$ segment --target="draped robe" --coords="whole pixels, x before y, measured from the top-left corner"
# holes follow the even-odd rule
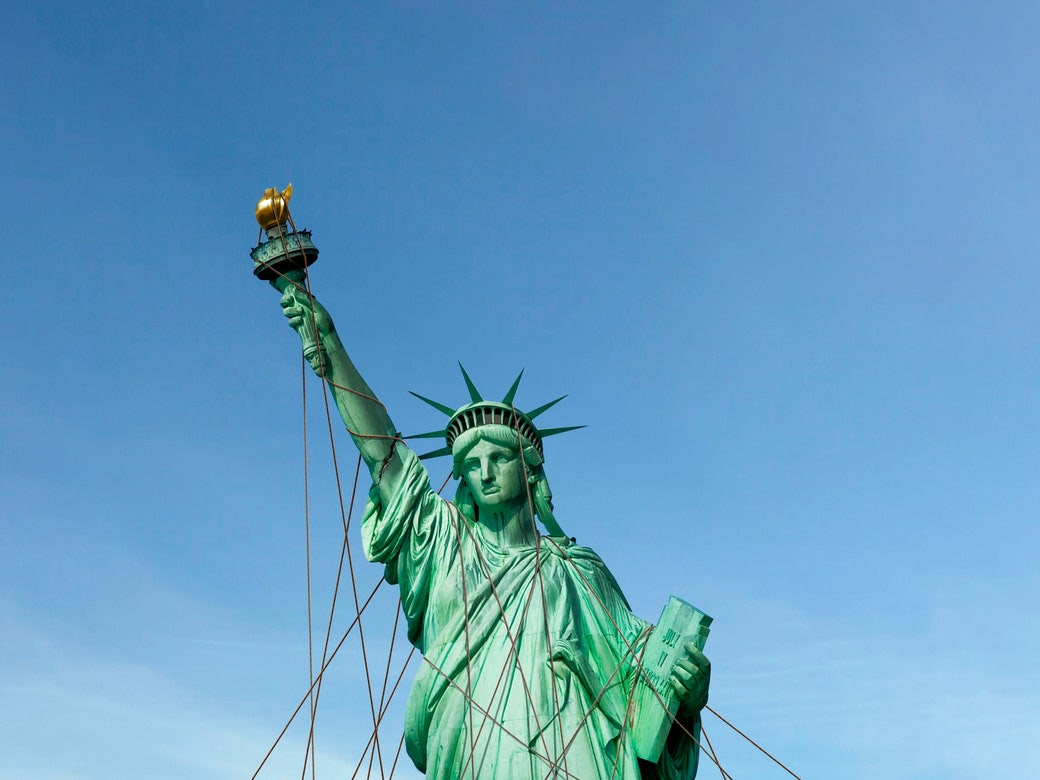
[[[655,766],[636,758],[625,720],[637,681],[636,660],[653,627],[634,615],[610,571],[593,551],[562,537],[541,537],[535,545],[504,547],[482,525],[467,520],[457,506],[432,492],[427,473],[413,453],[407,450],[399,490],[384,501],[374,485],[364,512],[362,538],[367,559],[384,563],[387,582],[399,585],[410,641],[425,655],[408,700],[405,728],[406,750],[418,769],[436,780],[497,777],[522,780],[558,777],[585,780],[694,780],[698,755],[699,717],[673,725],[662,757]]]

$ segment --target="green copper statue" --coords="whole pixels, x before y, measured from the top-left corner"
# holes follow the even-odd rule
[[[366,557],[385,566],[385,580],[399,586],[410,640],[425,656],[408,702],[405,730],[407,752],[419,770],[436,779],[499,778],[541,780],[545,778],[693,780],[697,770],[700,709],[706,704],[711,665],[701,651],[710,619],[674,598],[656,628],[633,614],[616,581],[598,555],[564,536],[555,518],[544,466],[543,438],[562,429],[538,429],[532,421],[555,401],[525,415],[512,404],[520,377],[501,402],[484,400],[463,371],[471,402],[458,410],[423,398],[449,416],[444,448],[429,455],[450,454],[459,485],[453,502],[436,496],[420,458],[405,446],[390,417],[347,354],[329,314],[299,283],[313,255],[265,275],[283,293],[281,303],[289,324],[301,334],[311,366],[328,382],[343,420],[370,471],[373,481],[360,532]],[[314,246],[301,234],[294,246],[282,240],[277,218],[268,213],[265,226],[258,206],[258,220],[290,255]],[[259,259],[256,275],[264,277],[269,260]],[[537,531],[536,516],[549,533]]]

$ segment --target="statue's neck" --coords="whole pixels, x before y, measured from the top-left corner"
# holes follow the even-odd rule
[[[479,510],[479,522],[492,538],[497,545],[510,547],[514,546],[533,545],[535,531],[533,517],[526,502],[520,508],[508,508],[501,511],[493,511],[486,509]]]

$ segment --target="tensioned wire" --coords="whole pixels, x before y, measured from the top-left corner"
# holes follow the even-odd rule
[[[722,776],[723,780],[732,780],[732,778],[727,771],[723,769],[717,758],[717,754],[716,754],[703,723],[702,721],[701,728],[701,735],[707,748],[714,760]]]
[[[515,407],[512,407],[514,422],[517,438],[517,444],[519,455],[523,470],[529,512],[536,541],[536,573],[541,591],[543,607],[543,615],[545,619],[545,629],[550,659],[552,652],[549,636],[548,618],[545,605],[544,582],[540,568],[541,552],[541,537],[534,525],[534,509],[526,460],[523,455],[523,445],[521,432],[519,426],[519,416]],[[613,766],[611,780],[616,776],[624,741],[628,731],[629,720],[636,684],[639,678],[638,673],[633,678],[624,712],[624,719]],[[642,653],[635,655],[634,649],[625,636],[600,598],[583,574],[581,578],[585,583],[590,593],[594,596],[629,651],[635,659],[637,667],[639,673],[645,673],[642,664]],[[680,722],[673,717],[673,723],[679,724],[683,731],[699,746],[698,740],[684,728]],[[577,573],[582,574],[569,555],[563,558],[570,562]],[[575,737],[580,730],[591,711],[585,716],[576,730]],[[556,695],[555,674],[552,674],[554,699]],[[651,684],[652,689],[663,706],[664,702]],[[557,717],[561,733],[561,743],[563,743],[562,724]],[[560,704],[556,699],[554,703],[558,713]],[[554,547],[563,552],[557,543],[553,542]],[[565,761],[566,749],[560,759]],[[573,737],[568,746],[573,742]],[[645,643],[643,648],[645,652]]]
[[[358,622],[358,630],[366,679],[372,722],[375,730],[377,719],[368,665],[363,626],[360,620],[360,610],[351,550],[347,540],[349,532],[349,523],[344,503],[327,385],[322,381],[323,395],[332,459],[341,517],[344,528],[344,548],[346,552]],[[317,342],[318,332],[309,275],[305,271],[303,291],[308,298],[312,331]],[[326,373],[324,349],[319,340],[317,352],[320,375],[324,380]],[[291,256],[284,230],[279,226],[278,233],[283,251],[287,257]],[[316,711],[312,708],[311,719],[312,723],[308,739],[308,750],[313,748],[313,723]],[[380,775],[384,777],[381,753],[379,747],[378,732],[375,738],[376,753],[379,757]],[[294,235],[299,235],[291,213],[287,209],[287,219]],[[306,755],[301,778],[306,774]],[[311,589],[308,571],[308,594]],[[294,284],[299,290],[299,285]],[[357,481],[355,477],[355,489]]]
[[[322,667],[319,671],[315,681],[307,690],[270,747],[252,776],[250,780],[255,780],[299,712],[307,701],[316,684],[322,680],[324,674],[360,619],[360,613],[350,624]],[[386,581],[385,577],[380,579],[362,606],[360,612],[363,613],[370,603],[381,586]]]
[[[309,681],[313,690],[314,676],[314,668],[312,602],[310,523],[308,442],[306,376],[307,362],[301,353],[302,426],[305,533],[307,604],[308,660]],[[308,738],[312,780],[316,777],[315,756],[315,747],[313,739],[313,728],[316,712],[316,699],[314,693],[310,693],[310,712],[311,732]],[[300,780],[306,775],[306,753]]]
[[[467,688],[466,692],[467,706],[467,713],[469,720],[470,757],[476,753],[476,745],[473,728],[472,685],[472,665],[470,636],[469,603],[467,588],[466,566],[463,557],[463,547],[459,536],[457,548],[462,587],[462,607],[464,614]],[[473,780],[475,780],[475,762],[473,768]],[[465,776],[464,771],[460,776],[460,780]]]
[[[344,529],[344,543],[350,575],[361,648],[373,727],[376,752],[379,758],[380,776],[385,777],[378,737],[378,724],[367,658],[367,654],[361,617],[361,609],[359,601],[351,551],[348,543],[349,525],[344,504],[327,386],[323,380],[322,385],[328,431],[340,511]],[[304,283],[302,287],[294,281],[276,271],[284,279],[306,295],[309,303],[312,332],[317,339],[318,331],[313,304],[314,299],[310,286],[309,275],[304,272]],[[324,349],[319,341],[317,353],[320,375],[324,380],[326,373]],[[278,234],[285,256],[291,257],[284,229],[279,225]],[[313,724],[317,710],[312,706],[310,732],[308,738],[308,750],[312,749],[313,741]],[[299,235],[291,214],[287,207],[286,216],[294,234]],[[308,570],[308,595],[311,589],[310,574]],[[357,474],[353,485],[356,491]],[[306,772],[306,756],[303,773]],[[269,269],[274,270],[270,265],[265,263]],[[310,634],[311,629],[309,621],[308,630]],[[333,617],[330,613],[330,626]],[[314,688],[313,680],[310,689]]]
[[[629,723],[634,694],[640,674],[646,674],[642,664],[642,652],[636,655],[633,647],[628,641],[607,608],[584,575],[569,556],[563,555],[564,559],[570,562],[600,606],[635,660],[637,672],[633,677],[624,712],[624,719],[611,775],[611,780],[615,778],[623,750],[624,741],[629,729]],[[523,468],[529,513],[531,517],[532,527],[534,523],[534,509],[526,460],[523,455],[523,444],[516,407],[512,407],[519,455]],[[541,536],[534,527],[536,542],[536,572],[541,590],[547,642],[549,642],[549,630],[547,613],[545,609],[544,583],[540,566],[540,552]],[[671,715],[672,724],[679,726],[699,748],[699,742],[678,719]],[[667,713],[668,709],[663,700],[651,683],[650,687]],[[584,716],[575,733],[576,737],[592,709]],[[574,740],[573,736],[560,758],[565,761],[566,751]],[[562,553],[562,549],[550,537],[549,541]],[[563,743],[562,724],[557,717],[561,732],[561,743]],[[553,673],[554,697],[556,696],[555,675]],[[558,713],[559,705],[558,700],[554,702]],[[551,643],[547,649],[551,659]],[[718,763],[717,758],[710,756]],[[645,643],[641,650],[645,651]]]
[[[389,704],[409,666],[411,660],[415,653],[417,648],[413,646],[403,664],[388,698],[385,703],[381,705],[379,720],[377,725],[381,724],[389,708]],[[354,771],[351,776],[351,780],[354,780],[362,765],[365,757],[373,743],[375,732],[374,730],[365,745]],[[397,749],[394,764],[395,765],[403,743],[403,732],[402,739]],[[370,757],[369,768],[369,774],[371,771],[371,767],[372,760]],[[390,775],[392,778],[393,772],[392,767]]]
[[[346,550],[356,614],[358,618],[358,631],[366,680],[366,684],[373,726],[375,750],[378,760],[381,778],[385,778],[383,763],[378,734],[378,722],[369,669],[363,625],[360,619],[360,607],[351,549],[348,542],[349,528],[348,516],[345,510],[342,487],[340,478],[328,388],[323,380],[322,388],[329,438],[340,512],[344,527],[344,546]],[[304,279],[309,305],[311,324],[316,339],[318,339],[318,332],[309,275],[305,273]],[[319,342],[318,355],[321,379],[327,374],[324,349]],[[298,233],[291,215],[287,208],[287,217],[294,233]],[[356,491],[358,473],[354,481],[354,490]],[[285,245],[284,233],[282,234],[283,248]],[[308,741],[313,742],[312,735]]]
[[[380,713],[377,726],[381,725],[391,702],[416,651],[416,647],[412,646],[388,696],[386,690],[399,620],[402,610],[402,601],[399,596],[394,625],[391,635],[391,641],[380,699]],[[351,780],[355,779],[364,761],[365,755],[369,754],[369,760],[368,777],[371,773],[374,755],[374,750],[370,755],[368,750],[373,743],[375,735],[374,729],[361,753],[354,771],[351,776]],[[393,777],[404,743],[404,734],[402,730],[395,753],[389,776]],[[441,493],[451,477],[450,472],[436,493]],[[356,493],[358,473],[355,476],[354,492]],[[359,453],[358,464],[360,470],[361,457]]]
[[[462,521],[461,525],[465,527],[473,542],[481,567],[488,578],[490,586],[498,604],[499,610],[512,644],[512,654],[508,656],[495,688],[489,702],[489,709],[493,703],[499,687],[509,666],[509,661],[515,656],[517,660],[517,668],[521,676],[529,702],[532,706],[532,714],[536,720],[536,726],[543,735],[543,746],[548,757],[549,753],[548,747],[544,740],[544,734],[537,722],[537,711],[528,689],[522,667],[519,663],[519,657],[515,649],[515,641],[509,628],[508,620],[503,606],[495,588],[493,578],[478,544],[468,523]],[[584,714],[571,738],[564,744],[562,753],[556,757],[556,761],[551,761],[550,774],[556,769],[559,762],[566,757],[566,753],[577,737],[585,723],[595,709],[606,688],[621,669],[623,664],[629,659],[625,656],[608,679],[603,689],[598,694]],[[532,602],[535,591],[533,588],[528,597],[523,613],[518,622],[522,625]],[[452,514],[456,527],[457,534],[461,518],[458,510],[453,504],[449,503],[448,507],[452,510]],[[477,741],[487,721],[490,716],[490,711],[486,711],[480,729],[477,734]],[[475,756],[471,755],[460,776],[464,776],[470,762],[474,762]],[[626,707],[626,719],[631,705],[631,696]],[[615,760],[614,772],[616,773],[617,761]],[[637,638],[637,645],[643,637]],[[645,642],[641,652],[645,650]],[[564,767],[565,773],[569,774]],[[468,620],[468,613],[465,618]]]
[[[340,555],[330,608],[322,656],[323,666],[327,655],[336,608],[343,569],[344,560],[347,550],[349,527],[353,513],[361,461],[361,457],[359,453],[356,467],[346,525],[341,546]],[[319,681],[315,697],[314,709],[311,715],[308,737],[308,743],[312,752],[314,749],[314,730],[316,715],[317,701],[320,696],[321,688],[321,681]]]
[[[523,453],[523,443],[520,428],[520,418],[515,407],[511,405],[514,426],[517,437],[517,445],[519,457],[522,466],[527,502],[532,534],[535,540],[535,549],[536,575],[538,582],[541,600],[547,649],[550,666],[550,673],[555,710],[559,714],[559,700],[558,687],[555,673],[551,670],[552,658],[552,647],[548,619],[548,613],[545,595],[544,581],[541,570],[541,536],[535,524],[535,512],[531,492],[526,460]],[[556,717],[561,747],[565,742],[561,717]],[[563,769],[566,774],[566,761],[564,753],[562,757]]]
[[[332,655],[326,658],[327,649],[331,634],[332,614],[330,616],[323,657],[322,666],[316,680],[313,674],[313,649],[308,652],[311,658],[310,665],[311,685],[300,704],[296,709],[261,763],[253,777],[258,774],[302,706],[310,698],[312,702],[311,711],[311,720],[307,751],[310,756],[313,778],[314,772],[314,757],[313,732],[316,715],[318,694],[320,694],[320,687],[325,671],[349,634],[354,625],[358,626],[367,684],[373,723],[373,733],[369,740],[369,745],[374,745],[373,754],[378,756],[379,760],[381,775],[385,776],[383,772],[382,756],[379,748],[378,729],[396,689],[397,683],[384,705],[383,698],[391,660],[388,656],[387,673],[384,678],[383,692],[380,697],[379,713],[377,717],[373,693],[361,620],[361,614],[368,605],[377,590],[384,580],[381,579],[363,606],[359,602],[352,558],[348,541],[350,518],[353,506],[354,496],[356,492],[360,468],[360,456],[358,462],[358,469],[356,470],[351,499],[351,512],[345,512],[334,439],[331,411],[326,383],[357,396],[365,398],[386,408],[384,404],[376,398],[372,396],[334,382],[326,376],[325,363],[325,357],[323,347],[319,344],[318,357],[320,373],[322,379],[326,416],[328,424],[335,476],[339,498],[340,510],[344,528],[344,536],[343,545],[348,564],[354,598],[356,615],[355,619],[333,651]],[[474,758],[475,743],[489,718],[494,722],[490,712],[484,709],[474,701],[471,695],[470,663],[467,663],[467,686],[470,691],[460,691],[465,697],[471,706],[481,710],[484,715],[480,730],[474,738],[472,728],[472,708],[470,712],[471,754],[467,766],[472,762],[475,770],[476,765]],[[624,636],[591,585],[576,565],[557,544],[553,543],[564,559],[569,561],[603,609],[605,613],[618,631],[621,638],[628,647],[629,653],[634,653],[634,649]],[[706,706],[705,708],[721,720],[764,754],[776,763],[793,777],[799,777],[787,767],[739,729],[723,717],[713,708]],[[308,645],[312,648],[311,635],[312,631],[310,613],[311,613],[310,596],[311,589],[310,576],[309,509],[309,496],[305,496],[305,532],[307,536],[308,590],[308,632],[309,638]],[[539,589],[541,594],[543,609],[543,616],[546,622],[546,633],[547,643],[549,640],[548,619],[545,607],[544,582],[541,577],[540,562],[540,557],[541,534],[533,527],[535,537],[536,551],[536,575],[539,579]],[[310,288],[309,275],[305,275],[304,287],[287,278],[285,280],[299,291],[305,294],[311,303],[310,314],[313,333],[317,334],[316,317],[313,306],[313,295]],[[525,691],[530,699],[530,693],[523,674],[522,666],[519,662],[519,656],[516,652],[515,642],[510,632],[510,639],[513,646],[513,653],[507,657],[507,664],[499,678],[499,683],[492,695],[492,702],[505,673],[510,658],[515,658],[517,667],[524,682]],[[352,431],[347,427],[348,432],[353,436],[360,439],[372,438],[377,439],[387,439],[392,441],[391,451],[388,458],[393,456],[393,447],[401,440],[399,434],[394,436],[374,434],[368,434]],[[542,733],[543,745],[546,749],[546,756],[538,756],[548,762],[550,766],[549,773],[546,777],[561,770],[557,762],[550,758],[547,744],[544,744],[544,733]],[[717,765],[724,778],[729,778],[728,774],[722,767],[713,749],[705,751],[702,747],[703,752]],[[534,514],[529,483],[525,478],[525,483],[530,513],[533,526]],[[671,716],[674,725],[678,726],[695,743],[700,744],[682,723]],[[338,591],[340,577],[342,570],[343,554],[341,553],[339,569],[331,612],[335,611],[335,595]],[[638,673],[634,679],[646,674],[639,656],[635,656]],[[593,702],[590,709],[583,718],[578,728],[578,733],[599,700],[598,696]],[[565,760],[565,754],[577,735],[577,733],[567,742],[562,754],[556,758]],[[629,695],[628,704],[626,708],[626,731],[628,722],[628,711],[631,707],[632,695],[635,689],[634,685]],[[507,617],[496,592],[496,597],[503,621],[507,622],[507,634],[508,630]],[[553,674],[554,702],[557,709],[559,709],[558,696],[556,689],[555,675]],[[393,777],[393,770],[396,766],[400,754],[401,746],[399,743],[390,777]],[[289,254],[284,232],[280,231],[280,238],[282,242],[284,251]],[[467,662],[470,652],[468,634],[468,609],[465,613],[467,624]],[[306,432],[305,435],[305,493],[309,493],[306,475]],[[294,234],[297,232],[290,213],[288,219]],[[651,686],[652,691],[664,707],[664,703],[657,691]],[[562,745],[564,738],[562,732],[562,723],[559,723],[561,743]],[[522,617],[526,617],[526,613],[531,601],[530,596]],[[619,748],[615,761],[614,773],[616,773],[617,760],[621,752]],[[494,723],[508,734],[508,732],[502,723]],[[269,265],[265,263],[268,268],[284,278],[284,274],[277,272]],[[562,770],[566,776],[572,776],[564,766]],[[402,670],[397,682],[399,683],[408,662]],[[490,574],[487,570],[486,562],[482,561],[485,573]],[[305,754],[304,769],[304,775],[306,772],[306,763],[307,759]],[[467,523],[463,522],[471,534],[472,532]],[[306,392],[304,388],[304,404],[306,404]],[[465,579],[465,566],[463,566],[463,578]],[[442,491],[450,476],[441,487]],[[393,644],[391,643],[390,655],[393,651]],[[461,543],[458,549],[461,556]],[[475,545],[475,548],[479,551],[479,545]],[[538,755],[535,751],[531,750],[532,754]],[[457,689],[457,684],[450,680]],[[370,759],[370,772],[372,767],[372,763]],[[548,649],[551,655],[551,644]],[[621,736],[622,741],[624,737],[624,731]],[[703,726],[702,725],[702,736],[707,736],[703,734]],[[526,475],[526,461],[524,467]],[[362,761],[364,754],[368,747],[362,754]],[[548,538],[549,543],[554,541]],[[510,734],[515,739],[521,740]],[[455,506],[449,502],[449,506]],[[442,671],[436,670],[443,675]],[[464,769],[462,775],[466,774]],[[465,581],[462,586],[465,588]]]
[[[448,507],[452,517],[460,550],[462,549],[460,527],[465,527],[476,552],[479,565],[487,579],[510,643],[510,651],[503,666],[488,706],[492,705],[498,690],[510,665],[510,660],[515,660],[515,665],[520,677],[525,696],[531,707],[531,714],[547,757],[550,753],[544,731],[539,721],[537,708],[523,669],[516,643],[516,638],[510,628],[508,617],[494,582],[494,578],[472,529],[462,516],[461,511],[452,503],[448,501]],[[532,588],[518,622],[518,626],[523,625],[529,611],[535,592]],[[475,756],[471,750],[471,754],[459,777],[464,776],[467,768],[472,764],[474,772],[476,768]],[[474,741],[478,740],[490,714],[485,711],[485,716],[475,737]],[[469,619],[468,608],[463,615],[468,626]]]
[[[626,646],[629,652],[635,660],[636,672],[635,678],[645,677],[650,690],[668,715],[673,726],[678,728],[692,741],[700,747],[700,742],[676,716],[671,714],[669,709],[660,694],[652,684],[648,674],[642,664],[641,655],[636,653],[634,647],[628,640],[591,584],[577,565],[559,544],[550,537],[546,540],[555,547],[563,558],[570,563],[586,586],[589,592],[599,604],[605,615],[618,633],[619,637]],[[627,730],[628,715],[626,711],[625,729]]]
[[[380,694],[379,706],[380,714],[379,722],[382,722],[384,704],[386,699],[387,688],[399,622],[402,611],[402,607],[403,599],[399,595],[397,608],[395,614],[394,624],[390,636],[390,644],[387,655],[387,659],[385,672]],[[368,771],[370,777],[373,766],[373,759],[374,755],[370,755]],[[405,668],[408,666],[406,660]],[[411,653],[408,659],[410,662]],[[401,670],[403,675],[404,669]]]

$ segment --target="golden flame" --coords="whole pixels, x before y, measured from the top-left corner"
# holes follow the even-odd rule
[[[257,221],[263,230],[268,230],[276,226],[284,224],[288,219],[289,212],[288,203],[292,194],[292,183],[290,182],[280,194],[276,188],[269,188],[264,191],[261,198],[256,205],[255,214]]]

